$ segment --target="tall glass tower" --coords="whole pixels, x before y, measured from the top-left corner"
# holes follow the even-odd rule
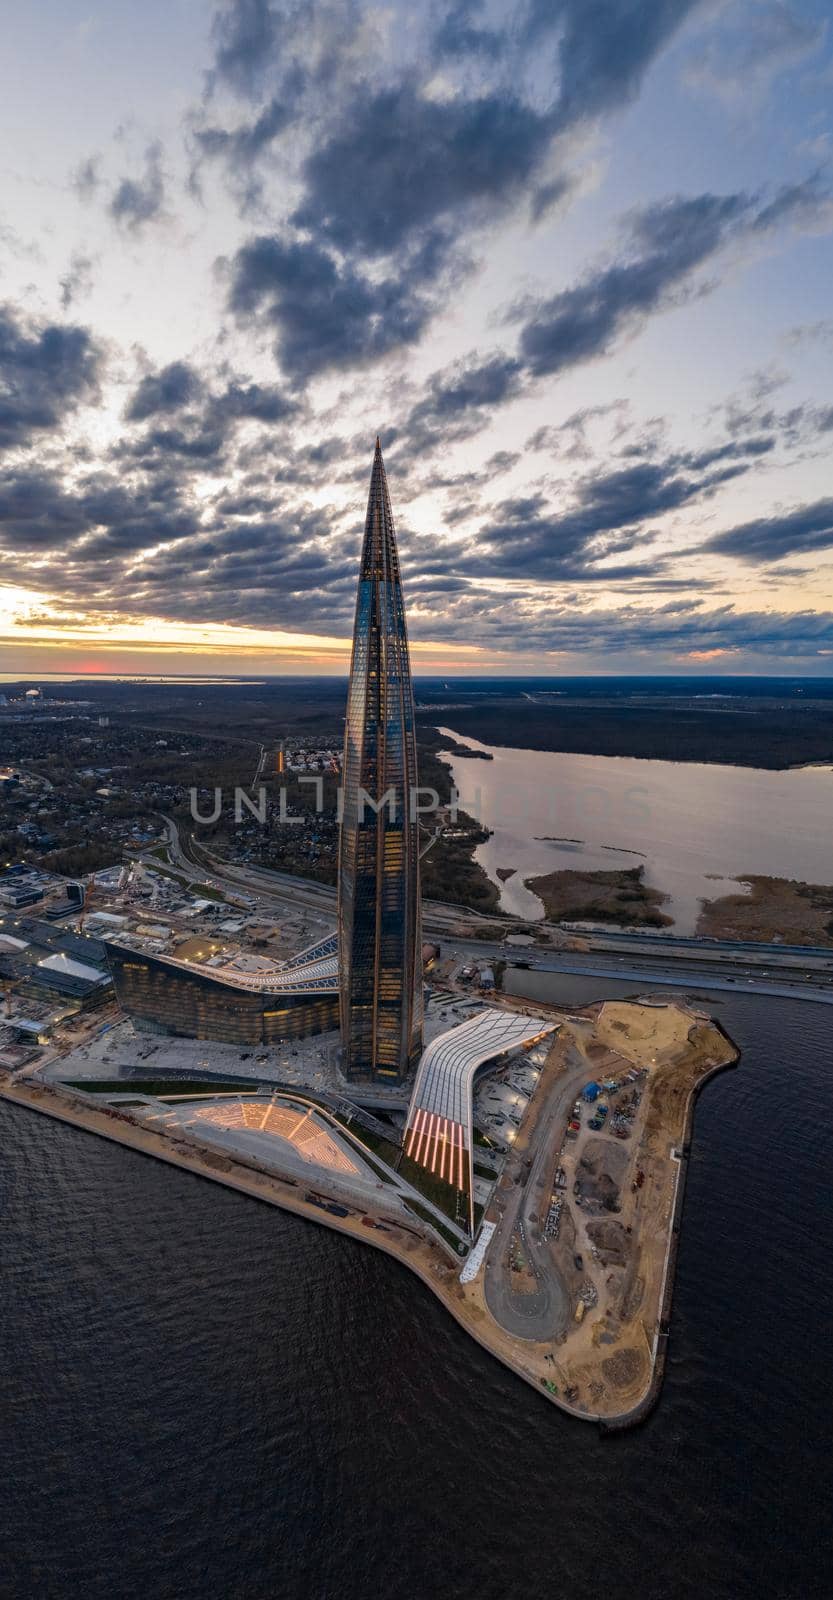
[[[401,1081],[416,1064],[422,1049],[423,1008],[418,823],[411,817],[417,782],[414,704],[404,606],[391,506],[380,445],[377,437],[360,568],[347,709],[343,777],[343,811],[340,840],[338,909],[342,1070],[353,1081]]]

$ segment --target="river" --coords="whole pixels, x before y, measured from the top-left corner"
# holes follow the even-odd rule
[[[828,1132],[833,1114],[829,1010],[810,1004],[731,996],[711,1006],[744,1050],[741,1066],[710,1083],[698,1104],[665,1384],[659,1407],[642,1430],[608,1438],[552,1409],[472,1342],[407,1270],[372,1250],[140,1155],[1,1102],[3,1489],[0,1499],[0,1591],[7,1600],[380,1600],[506,1600],[506,1596],[604,1596],[606,1600],[807,1600],[826,1593],[830,1370],[825,1331],[833,1318]],[[543,974],[559,984],[565,1001],[584,999],[600,981]]]
[[[676,934],[693,934],[702,899],[745,891],[736,878],[754,873],[825,884],[833,883],[833,767],[809,767],[778,772],[752,768],[533,751],[490,746],[442,726],[440,734],[493,759],[487,760],[441,752],[450,766],[462,808],[478,817],[493,833],[475,854],[489,878],[501,888],[501,909],[532,921],[543,916],[542,902],[525,885],[523,879],[567,868],[596,871],[644,865],[646,882],[670,896],[664,910],[674,918]],[[516,869],[503,883],[497,869]]]

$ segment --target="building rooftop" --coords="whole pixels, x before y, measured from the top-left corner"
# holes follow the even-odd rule
[[[239,951],[226,957],[222,954],[222,945],[210,936],[189,939],[174,953],[156,953],[155,959],[168,965],[198,973],[215,981],[256,993],[295,993],[302,990],[317,993],[336,993],[338,986],[338,960],[335,936],[330,936],[300,952],[289,960],[277,960],[263,954]],[[131,933],[114,933],[110,947],[134,948],[135,942]]]
[[[90,984],[105,984],[109,982],[108,975],[95,967],[74,959],[62,951],[45,958],[37,964],[40,969],[46,969],[51,972],[82,980]]]
[[[482,1066],[512,1050],[529,1046],[543,1036],[556,1030],[556,1023],[497,1008],[485,1008],[463,1023],[438,1036],[426,1047],[419,1064],[407,1116],[405,1150],[412,1159],[469,1196],[470,1223],[473,1227],[472,1114],[472,1092],[475,1075]]]

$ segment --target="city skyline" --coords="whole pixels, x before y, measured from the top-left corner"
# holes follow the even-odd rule
[[[339,844],[338,919],[342,1069],[348,1080],[405,1080],[422,1051],[423,998],[418,821],[414,810],[418,785],[415,716],[405,611],[393,518],[380,441],[376,439],[358,583],[345,732],[343,775],[343,811]]]
[[[496,5],[440,0],[429,8],[226,0],[215,8],[147,6],[141,30],[124,0],[97,16],[73,1],[39,0],[7,21],[0,118],[8,158],[0,218],[0,454],[0,671],[345,673],[349,661],[355,529],[363,508],[366,439],[380,430],[408,513],[398,535],[410,572],[411,657],[417,673],[452,675],[653,672],[829,673],[833,655],[831,308],[831,32],[823,0],[706,0]]]

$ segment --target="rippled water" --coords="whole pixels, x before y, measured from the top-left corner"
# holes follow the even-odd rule
[[[714,1009],[745,1049],[741,1068],[715,1079],[700,1101],[679,1262],[669,1366],[660,1407],[638,1432],[607,1438],[551,1409],[470,1341],[408,1271],[371,1250],[184,1173],[0,1102],[3,1283],[1,1560],[3,1600],[228,1597],[495,1600],[511,1595],[608,1597],[612,1600],[822,1595],[830,1501],[827,1332],[833,1311],[827,1255],[831,1217],[828,1127],[833,1109],[828,1010],[802,1003],[730,996]]]
[[[735,878],[757,873],[825,884],[833,883],[833,844],[830,827],[833,770],[827,766],[778,771],[716,765],[522,750],[487,745],[442,727],[439,732],[472,749],[491,754],[489,761],[446,754],[463,809],[477,816],[493,833],[476,851],[476,859],[501,890],[502,909],[530,920],[543,916],[542,901],[525,887],[523,879],[560,870],[616,870],[644,864],[646,881],[670,897],[665,910],[675,919],[675,933],[690,934],[695,930],[701,899],[745,891]],[[497,869],[516,869],[516,875],[502,883]]]

